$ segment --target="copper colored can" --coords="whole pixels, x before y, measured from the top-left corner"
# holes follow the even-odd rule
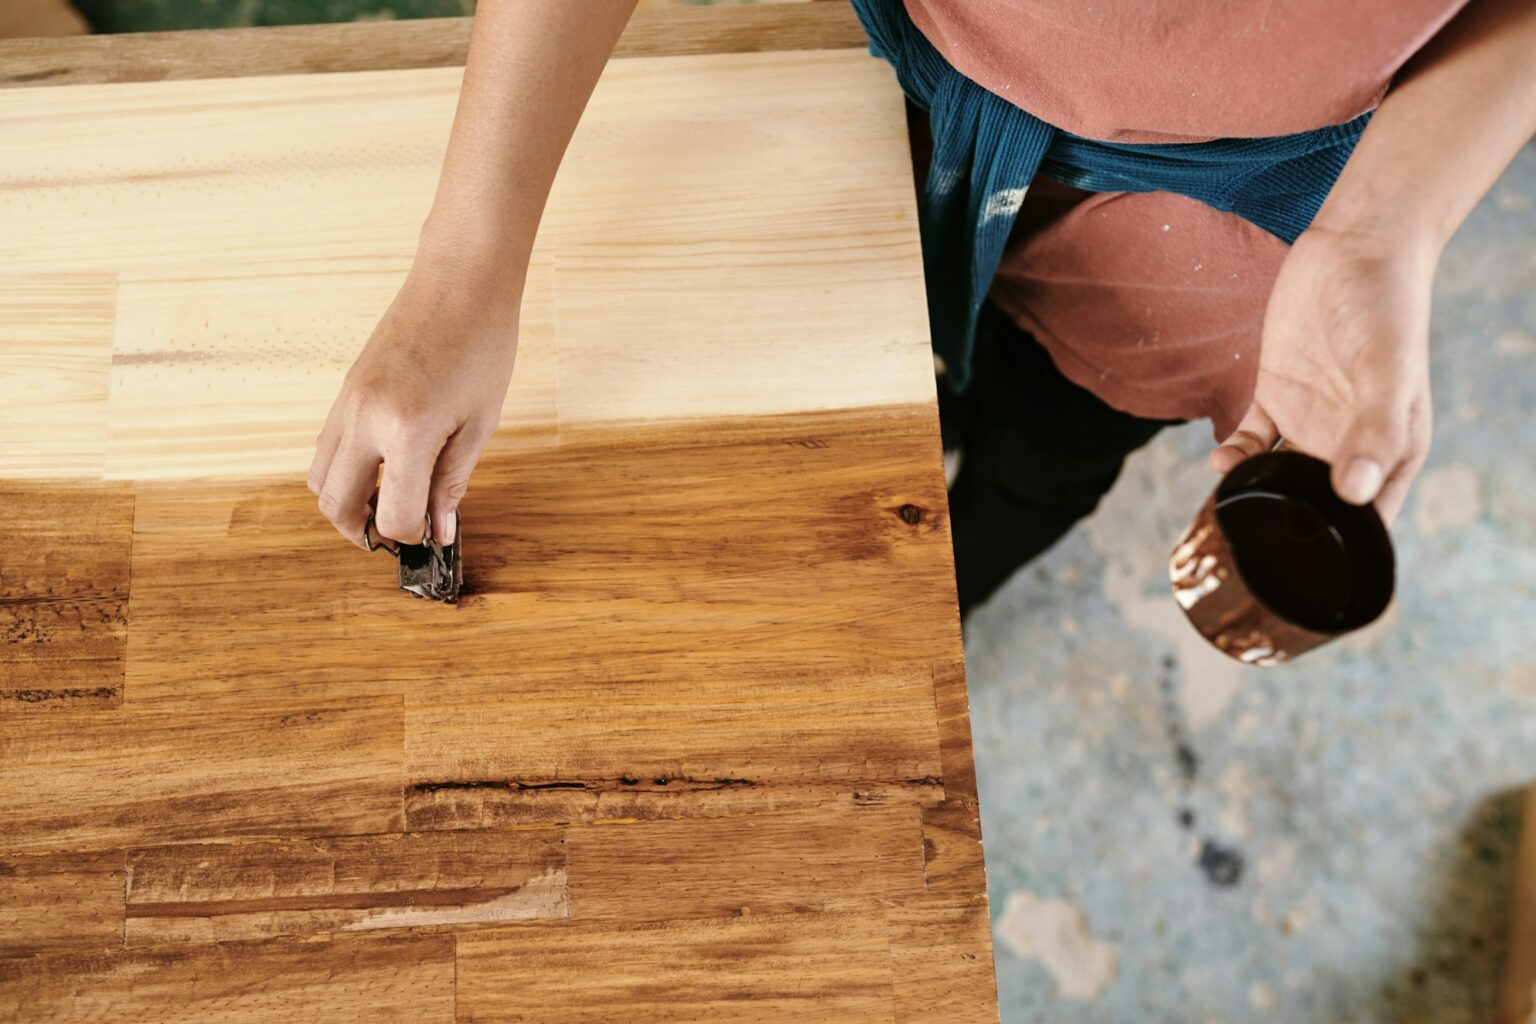
[[[1281,449],[1249,458],[1230,471],[1206,502],[1173,551],[1169,571],[1175,597],[1194,627],[1220,651],[1247,664],[1274,666],[1378,619],[1391,602],[1396,565],[1389,533],[1374,507],[1347,504],[1333,492],[1327,463],[1296,451]]]

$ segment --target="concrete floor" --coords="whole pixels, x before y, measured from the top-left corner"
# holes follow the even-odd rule
[[[1536,656],[1528,637],[1536,616],[1536,207],[1536,147],[1528,148],[1452,244],[1439,272],[1433,333],[1436,433],[1432,457],[1395,529],[1401,574],[1396,607],[1367,633],[1274,670],[1243,668],[1206,649],[1168,596],[1166,553],[1214,481],[1205,463],[1211,436],[1205,423],[1170,432],[1135,457],[1100,511],[972,616],[966,647],[1004,1023],[1017,1022],[1426,1022],[1458,1024],[1492,1020],[1519,819],[1510,791],[1536,779]]]

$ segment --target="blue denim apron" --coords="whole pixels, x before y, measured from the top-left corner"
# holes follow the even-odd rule
[[[1088,139],[1054,127],[975,83],[952,67],[912,23],[901,0],[851,0],[870,39],[870,51],[891,63],[908,98],[929,114],[934,147],[919,211],[931,334],[935,352],[944,360],[948,385],[958,393],[968,384],[977,315],[989,290],[1026,189],[1037,173],[1079,190],[1099,192],[1172,192],[1237,215],[1289,243],[1308,227],[1343,168],[1370,116],[1369,112],[1346,123],[1291,135],[1182,144],[1121,144]]]

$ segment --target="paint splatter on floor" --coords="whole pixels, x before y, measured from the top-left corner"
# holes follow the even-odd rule
[[[1419,532],[1427,536],[1447,531],[1462,530],[1473,524],[1482,515],[1481,483],[1475,470],[1466,464],[1452,463],[1427,467],[1415,485],[1414,522]]]
[[[1042,899],[1027,891],[1015,890],[1009,894],[995,928],[997,939],[1017,957],[1036,960],[1050,973],[1060,998],[1075,1000],[1096,998],[1109,985],[1115,974],[1116,952],[1111,944],[1096,939],[1089,931],[1086,919],[1080,908],[1064,900]]]

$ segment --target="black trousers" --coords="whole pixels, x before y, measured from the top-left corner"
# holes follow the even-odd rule
[[[946,451],[959,449],[963,462],[949,495],[961,619],[988,598],[1020,568],[1053,545],[1094,508],[1116,480],[1128,454],[1150,441],[1169,421],[1146,419],[1117,411],[1063,376],[1042,346],[988,302],[979,320],[970,386],[963,395],[954,395],[941,377],[939,385],[941,427]]]

